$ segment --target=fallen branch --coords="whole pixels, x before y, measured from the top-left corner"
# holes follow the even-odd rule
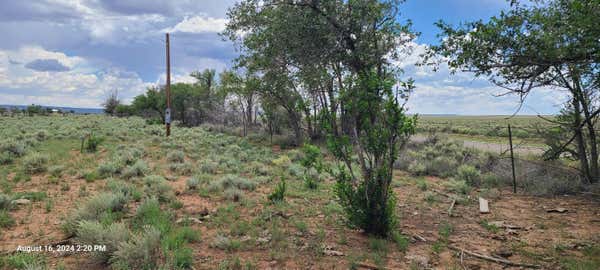
[[[517,263],[504,259],[496,258],[477,253],[473,252],[463,249],[452,246],[449,245],[448,248],[474,257],[485,260],[501,264],[518,267],[533,268],[541,268],[541,266],[532,264]]]

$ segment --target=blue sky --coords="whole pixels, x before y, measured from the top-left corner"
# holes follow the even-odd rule
[[[0,104],[34,104],[80,107],[99,107],[110,90],[117,89],[121,98],[127,102],[150,86],[164,82],[164,32],[172,32],[172,75],[175,82],[191,82],[190,71],[213,68],[219,71],[229,67],[237,54],[231,43],[223,41],[218,35],[227,21],[226,11],[236,0],[173,0],[169,1],[147,0],[33,0],[29,1],[0,1],[0,32],[5,37],[0,45]],[[452,75],[445,66],[437,72],[413,65],[428,44],[437,44],[437,28],[432,24],[440,19],[453,24],[469,20],[487,19],[509,6],[505,0],[408,0],[402,7],[402,19],[412,19],[414,30],[422,33],[412,44],[414,50],[397,64],[405,70],[405,76],[414,77],[418,86],[409,103],[410,112],[417,113],[478,114],[512,114],[518,105],[516,97],[495,97],[501,90],[482,79],[475,79],[471,74],[459,73]],[[541,89],[528,98],[521,114],[556,113],[564,99],[564,94]]]

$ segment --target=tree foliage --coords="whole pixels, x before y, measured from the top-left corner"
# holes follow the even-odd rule
[[[276,100],[288,113],[291,123],[300,123],[303,117],[306,121],[308,133],[317,138],[319,127],[327,138],[329,147],[344,167],[339,175],[336,193],[347,213],[350,224],[363,229],[368,233],[383,236],[388,234],[394,227],[394,205],[393,193],[389,187],[392,175],[392,165],[397,157],[397,148],[413,130],[414,118],[405,117],[402,101],[413,88],[412,79],[402,83],[397,80],[400,73],[389,64],[414,36],[408,25],[398,22],[398,6],[402,1],[387,0],[345,1],[327,1],[307,0],[295,1],[273,0],[269,1],[247,0],[235,5],[229,12],[230,21],[224,34],[239,46],[242,56],[237,60],[239,65],[259,73],[265,86],[261,95],[265,99]],[[360,172],[355,172],[352,157],[357,154]],[[293,129],[301,128],[296,124]]]
[[[553,147],[547,156],[557,157],[568,150],[571,143],[575,145],[573,152],[579,161],[582,176],[590,182],[596,182],[600,177],[600,171],[598,167],[598,145],[595,127],[600,111],[600,102],[598,97],[600,82],[599,70],[600,56],[600,2],[583,0],[549,0],[545,1],[534,1],[527,5],[513,2],[510,10],[492,18],[487,22],[479,21],[464,24],[456,28],[442,22],[437,24],[443,30],[441,45],[434,47],[431,53],[439,53],[450,67],[472,72],[477,76],[487,77],[493,83],[520,97],[522,102],[534,89],[542,88],[566,91],[570,94],[570,100],[564,107],[571,112],[570,123],[561,126],[567,127],[571,136],[563,140],[559,147]]]

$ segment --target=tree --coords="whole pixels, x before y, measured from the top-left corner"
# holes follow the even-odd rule
[[[260,83],[259,79],[254,74],[247,74],[241,75],[237,74],[233,71],[225,71],[220,74],[221,86],[221,90],[225,96],[229,96],[233,98],[233,105],[240,108],[242,116],[241,116],[243,127],[243,136],[247,136],[248,129],[254,122],[254,113],[253,109],[256,104]]]
[[[164,124],[164,114],[166,107],[166,98],[164,94],[163,90],[156,87],[151,87],[147,89],[146,94],[139,95],[135,97],[132,103],[132,110],[135,114],[140,115],[146,117],[155,118],[159,118]]]
[[[530,5],[521,5],[513,1],[511,10],[491,18],[489,22],[480,21],[468,23],[456,28],[441,22],[437,24],[443,32],[441,45],[433,47],[432,53],[437,52],[446,59],[450,67],[469,71],[480,77],[486,77],[493,83],[520,97],[522,102],[534,89],[549,88],[568,92],[571,98],[566,106],[570,114],[568,128],[571,134],[559,147],[552,147],[546,157],[557,157],[567,150],[572,152],[579,161],[581,174],[588,182],[597,182],[600,178],[598,159],[598,144],[595,126],[600,112],[600,104],[598,97],[600,82],[600,27],[600,2],[583,0],[548,0],[546,1],[535,1]],[[568,150],[571,144],[575,144],[574,150]]]
[[[102,106],[104,107],[104,111],[106,114],[113,115],[115,114],[117,106],[120,105],[120,101],[118,97],[118,90],[113,90],[111,91],[110,91],[106,99],[103,103]]]
[[[390,187],[394,162],[397,158],[398,145],[403,143],[413,131],[415,119],[405,116],[401,101],[414,87],[411,79],[400,83],[396,72],[389,61],[398,58],[397,50],[414,38],[409,28],[398,21],[398,6],[402,1],[389,0],[335,1],[301,0],[295,1],[273,0],[246,0],[235,5],[228,13],[230,18],[225,35],[238,44],[243,55],[238,59],[238,63],[261,74],[263,82],[268,85],[261,95],[274,98],[293,115],[302,121],[302,112],[310,116],[310,106],[316,107],[317,102],[307,102],[304,97],[319,101],[327,135],[329,148],[342,165],[335,192],[347,215],[350,225],[363,229],[366,233],[386,237],[395,227],[395,202],[393,192]],[[345,132],[339,135],[336,122],[341,119],[348,126]],[[360,172],[355,172],[352,160],[356,153]]]

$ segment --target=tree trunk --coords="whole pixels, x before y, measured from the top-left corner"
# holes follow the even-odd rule
[[[600,172],[598,166],[598,153],[596,136],[596,132],[594,128],[594,122],[589,105],[588,95],[584,91],[581,86],[581,82],[578,74],[576,72],[574,78],[574,85],[578,95],[578,99],[582,107],[585,118],[584,122],[586,127],[588,131],[588,143],[590,151],[589,159],[590,175],[589,182],[594,183],[598,181],[600,177]]]
[[[585,140],[584,141],[581,125],[582,121],[581,116],[581,112],[579,99],[577,94],[573,93],[574,95],[572,100],[574,112],[574,122],[573,124],[577,148],[578,160],[579,158],[581,172],[583,176],[587,181],[591,181],[591,177],[590,173],[589,166],[586,149]]]

